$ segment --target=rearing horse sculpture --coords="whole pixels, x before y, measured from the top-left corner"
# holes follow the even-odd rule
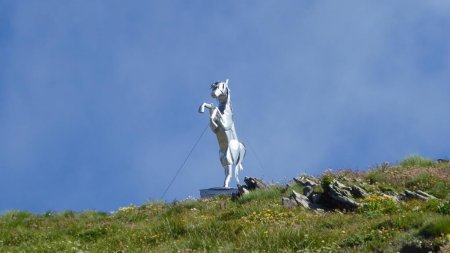
[[[228,86],[228,78],[226,81],[216,82],[211,85],[212,90],[211,95],[213,98],[217,99],[219,103],[218,107],[214,106],[214,104],[204,103],[200,106],[199,111],[201,113],[205,112],[205,108],[209,109],[210,113],[210,128],[216,135],[219,145],[220,160],[223,167],[224,167],[225,173],[224,187],[228,187],[231,177],[233,164],[235,167],[235,179],[239,184],[238,171],[243,169],[242,162],[246,153],[245,145],[238,140],[233,120],[233,115],[231,103],[231,97],[230,90]]]

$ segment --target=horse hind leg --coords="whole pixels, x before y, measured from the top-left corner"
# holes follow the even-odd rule
[[[232,175],[232,165],[224,165],[226,166],[222,166],[224,167],[225,175],[224,186],[222,187],[229,188],[229,183],[231,179]]]
[[[240,183],[239,178],[239,170],[243,170],[242,163],[241,165],[240,163],[236,165],[235,168],[235,172],[234,170],[235,174],[235,179],[238,184]]]
[[[236,162],[235,171],[235,178],[237,182],[238,184],[239,182],[239,171],[243,170],[243,166],[242,163],[246,153],[246,149],[244,144],[243,143],[239,143],[239,154],[238,158]]]

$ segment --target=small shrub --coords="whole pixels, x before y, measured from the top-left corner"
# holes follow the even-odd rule
[[[182,219],[178,217],[173,217],[170,219],[165,219],[163,223],[156,229],[156,232],[160,234],[164,234],[164,235],[169,238],[166,239],[176,239],[186,234],[187,231],[186,222]]]
[[[438,181],[438,178],[430,174],[426,173],[421,173],[419,174],[414,176],[408,180],[406,181],[405,186],[408,188],[416,190],[422,189],[420,190],[427,190],[435,186],[435,185]]]
[[[445,235],[450,234],[450,216],[445,216],[447,217],[439,217],[435,218],[428,222],[420,229],[419,234],[425,237],[436,237]]]
[[[431,194],[439,198],[441,198],[443,199],[447,197],[450,191],[450,183],[448,180],[447,182],[443,181],[436,182],[436,183],[430,187],[429,192]]]
[[[402,161],[400,162],[400,166],[405,167],[430,167],[434,165],[434,161],[417,155],[413,155],[406,158]]]
[[[71,210],[66,210],[68,211],[64,211],[62,214],[63,217],[66,218],[74,218],[75,216],[75,212]]]
[[[383,228],[387,228],[402,229],[406,230],[411,229],[416,229],[422,226],[424,222],[424,217],[420,213],[414,212],[415,213],[411,213],[387,219],[376,225],[374,228],[380,229]]]
[[[427,203],[426,209],[430,211],[446,215],[450,215],[450,202],[448,201],[436,199],[431,199],[433,200],[429,200]]]
[[[397,190],[392,187],[393,186],[387,185],[380,185],[379,188],[382,192],[386,193],[387,192],[394,192]]]
[[[398,206],[397,205],[394,201],[392,197],[385,196],[371,195],[362,200],[363,206],[359,210],[363,213],[371,213],[375,212],[386,213],[392,213],[398,210]]]
[[[385,173],[380,170],[370,170],[367,175],[367,178],[370,184],[374,184],[380,182],[384,182],[386,180],[386,176]]]
[[[333,182],[334,178],[331,174],[328,174],[324,175],[321,179],[321,185],[324,190],[328,189],[328,188],[332,182]]]
[[[78,238],[84,241],[90,242],[94,242],[96,241],[103,236],[104,236],[107,234],[107,230],[103,227],[96,227],[88,229],[87,229],[81,232],[77,235]]]
[[[201,202],[197,200],[193,199],[188,199],[190,200],[186,200],[180,203],[184,208],[189,209],[195,209],[193,208],[200,210],[204,207],[203,206]]]
[[[15,227],[25,225],[27,224],[30,217],[32,217],[32,213],[25,211],[11,211],[5,214],[4,213],[5,223],[1,225],[5,225],[9,227]]]
[[[442,214],[446,215],[450,215],[450,202],[448,201],[442,201],[438,204],[437,209],[437,211]]]

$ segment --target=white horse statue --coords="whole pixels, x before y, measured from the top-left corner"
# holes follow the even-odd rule
[[[199,111],[201,113],[205,112],[205,108],[209,109],[210,113],[210,128],[216,135],[219,145],[220,160],[223,167],[224,167],[225,173],[224,187],[228,188],[232,173],[232,167],[235,166],[235,179],[239,184],[238,171],[243,169],[242,162],[246,153],[245,145],[238,140],[233,120],[233,115],[232,111],[230,90],[228,84],[228,78],[226,81],[216,82],[211,85],[212,90],[211,95],[213,98],[217,99],[219,103],[218,108],[211,103],[204,103],[200,106]]]

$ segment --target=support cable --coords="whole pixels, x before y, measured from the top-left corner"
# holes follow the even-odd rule
[[[165,196],[167,192],[170,188],[174,182],[180,172],[183,168],[194,150],[200,141],[207,129],[209,125],[209,122],[204,129],[201,134],[198,138],[181,165],[178,169],[174,176],[167,187],[166,188],[160,198],[162,200]]]

